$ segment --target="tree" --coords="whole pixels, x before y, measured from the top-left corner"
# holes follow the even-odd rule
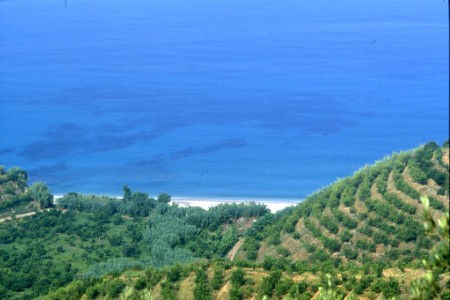
[[[44,183],[40,182],[36,182],[29,188],[29,192],[33,200],[38,201],[39,201],[41,208],[47,208],[52,207],[54,206],[53,199],[53,195],[50,193],[48,188]]]
[[[130,200],[132,196],[132,194],[131,189],[127,186],[125,185],[123,188],[123,199],[126,200]]]
[[[169,203],[171,200],[171,196],[169,194],[165,193],[160,193],[162,194],[158,195],[158,199],[157,197],[158,202],[163,203]]]

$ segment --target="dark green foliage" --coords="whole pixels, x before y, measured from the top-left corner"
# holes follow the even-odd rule
[[[162,281],[161,284],[161,295],[164,300],[173,300],[177,299],[176,296],[177,287],[171,282],[169,281]]]
[[[232,286],[232,288],[230,290],[230,296],[229,294],[230,300],[240,300],[244,298],[244,294],[241,288],[236,286]]]
[[[368,288],[373,281],[374,279],[374,277],[370,275],[363,275],[360,280],[358,280],[354,287],[353,291],[357,294],[360,295]]]
[[[417,200],[419,203],[420,199],[420,195],[419,192],[418,192],[406,183],[403,179],[402,175],[398,173],[394,173],[394,183],[396,188],[412,198]]]
[[[339,237],[342,243],[343,242],[347,242],[351,240],[352,236],[352,235],[349,230],[344,230],[340,235]]]
[[[378,279],[373,282],[371,286],[371,290],[377,293],[381,293],[387,298],[391,298],[400,294],[400,290],[398,281],[397,280],[393,278],[389,278],[388,280]]]
[[[245,284],[245,272],[242,268],[238,268],[232,272],[231,275],[231,284],[234,286],[243,286],[241,285]]]
[[[281,277],[281,272],[279,271],[272,271],[268,276],[263,279],[259,287],[259,293],[261,297],[264,296],[272,296],[273,292]]]
[[[180,264],[176,264],[170,268],[169,269],[167,273],[167,279],[171,282],[176,282],[180,280],[183,274],[183,270]]]
[[[113,298],[117,297],[122,291],[125,287],[125,283],[118,279],[113,279],[115,280],[110,281],[107,286],[107,293]]]
[[[269,236],[268,240],[267,240],[269,244],[274,245],[279,245],[281,243],[280,234],[279,232],[276,232],[274,233],[270,236]]]
[[[145,288],[147,284],[146,280],[144,279],[146,278],[139,278],[136,282],[134,287],[135,287],[136,290],[141,290]]]
[[[158,195],[157,201],[161,203],[169,203],[171,201],[171,197],[170,195],[166,193],[163,193]]]
[[[319,217],[319,221],[321,225],[325,227],[329,232],[333,234],[337,234],[339,227],[338,226],[330,216],[323,215]]]
[[[208,278],[204,269],[200,268],[201,269],[198,269],[196,273],[195,286],[193,293],[194,295],[194,299],[199,300],[204,300],[211,299],[211,292],[209,288],[208,279]]]
[[[345,257],[350,260],[354,260],[357,259],[358,255],[358,251],[348,248],[344,248],[342,252]]]
[[[245,276],[245,271],[240,268],[235,269],[237,270],[232,271],[230,281],[231,281],[230,300],[236,300],[243,299],[244,295],[243,291],[242,290],[242,285],[244,285],[246,281]]]
[[[397,208],[409,214],[414,215],[416,212],[416,207],[411,205],[407,203],[402,201],[399,197],[394,194],[389,193],[385,193],[383,196],[385,200]]]
[[[338,252],[341,248],[341,244],[337,240],[323,236],[321,239],[321,241],[324,247],[330,251],[331,253]]]
[[[250,260],[254,260],[257,258],[257,254],[260,247],[260,243],[254,239],[250,238],[246,238],[244,242],[242,248],[245,252],[246,250],[246,258]]]
[[[335,209],[336,210],[332,210],[334,216],[336,220],[342,224],[345,227],[349,229],[353,229],[356,228],[357,224],[357,221],[354,219],[350,217],[345,213],[339,210]]]
[[[384,244],[386,246],[390,243],[390,239],[389,238],[386,234],[379,232],[375,232],[373,235],[373,240],[375,244]]]
[[[445,211],[445,207],[442,202],[439,201],[433,197],[429,196],[428,195],[430,206],[431,207],[434,209],[442,211]]]
[[[285,295],[293,288],[294,284],[293,280],[290,278],[281,278],[283,279],[279,280],[275,287],[274,294],[277,298],[280,298]]]
[[[278,252],[281,256],[285,257],[288,257],[290,254],[289,250],[281,246],[280,246],[276,247],[277,254]]]
[[[221,288],[224,282],[223,269],[222,267],[217,267],[217,265],[214,269],[213,280],[212,278],[211,285],[214,290],[217,290]]]
[[[53,196],[50,192],[48,188],[44,183],[38,182],[39,183],[35,183],[31,186],[30,186],[28,191],[32,199],[39,202],[41,208],[48,208],[54,206],[53,201]]]
[[[351,189],[344,189],[343,193],[342,191],[341,200],[342,202],[346,207],[350,207],[354,205],[355,201],[354,191]]]

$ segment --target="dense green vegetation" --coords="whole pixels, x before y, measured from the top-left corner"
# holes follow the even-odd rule
[[[144,193],[131,191],[128,187],[124,187],[124,198],[120,199],[70,193],[57,200],[57,204],[53,205],[53,198],[44,183],[36,183],[27,188],[25,172],[16,168],[5,171],[2,167],[2,190],[7,192],[0,203],[4,209],[13,205],[30,208],[37,214],[17,220],[0,223],[0,298],[32,298],[64,285],[77,278],[98,278],[110,272],[115,272],[130,268],[154,266],[161,267],[178,263],[187,263],[202,258],[224,257],[242,234],[235,222],[239,218],[250,220],[269,213],[265,206],[252,203],[244,204],[223,204],[206,211],[202,209],[181,207],[170,204],[170,196],[162,193],[156,200]]]
[[[0,168],[0,299],[29,299],[44,295],[44,299],[94,299],[98,298],[155,299],[244,299],[250,297],[281,299],[309,299],[319,291],[319,299],[341,299],[345,296],[356,298],[362,295],[372,298],[380,294],[390,298],[408,294],[417,299],[429,299],[438,295],[449,300],[448,214],[448,166],[442,156],[448,152],[448,143],[442,147],[430,143],[415,150],[396,154],[314,193],[298,205],[271,215],[265,206],[253,203],[243,204],[223,204],[207,210],[182,207],[173,204],[169,194],[161,194],[155,198],[125,187],[122,199],[72,193],[55,200],[45,184],[37,182],[28,187],[26,172],[17,168]],[[244,239],[232,263],[226,259],[227,253],[240,239]],[[420,204],[422,195],[427,195],[424,204]],[[422,226],[424,214],[426,227]]]

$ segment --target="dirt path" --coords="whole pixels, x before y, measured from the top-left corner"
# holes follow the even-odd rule
[[[177,295],[177,298],[181,300],[192,300],[194,299],[193,292],[193,288],[195,285],[195,275],[196,274],[192,273],[180,283],[179,291]]]
[[[231,284],[228,280],[223,287],[220,290],[217,295],[216,299],[221,300],[228,300],[229,298],[229,292],[231,288]]]
[[[23,213],[12,216],[4,217],[5,218],[0,218],[0,223],[4,223],[4,222],[13,220],[20,219],[31,216],[35,215],[38,212],[48,211],[52,208],[48,208],[44,210],[40,210]],[[64,213],[64,210],[63,211]]]
[[[29,212],[15,215],[14,217],[12,216],[5,217],[0,219],[0,223],[7,222],[5,221],[10,221],[14,219],[19,219],[34,215],[35,213],[36,215],[36,211],[31,211],[33,212]]]
[[[231,261],[234,259],[238,251],[242,245],[244,241],[241,237],[238,241],[229,252],[227,256]]]

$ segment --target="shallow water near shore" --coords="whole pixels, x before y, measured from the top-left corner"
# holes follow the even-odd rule
[[[61,194],[71,191],[100,194],[120,194],[123,185],[154,194],[164,191],[194,199],[233,197],[238,198],[267,198],[297,200],[340,177],[350,175],[357,169],[395,151],[406,150],[431,140],[441,143],[448,138],[448,3],[441,1],[344,1],[335,7],[328,1],[185,1],[66,1],[59,1],[0,1],[0,164],[21,167],[29,171],[30,179],[46,181],[54,193]]]

